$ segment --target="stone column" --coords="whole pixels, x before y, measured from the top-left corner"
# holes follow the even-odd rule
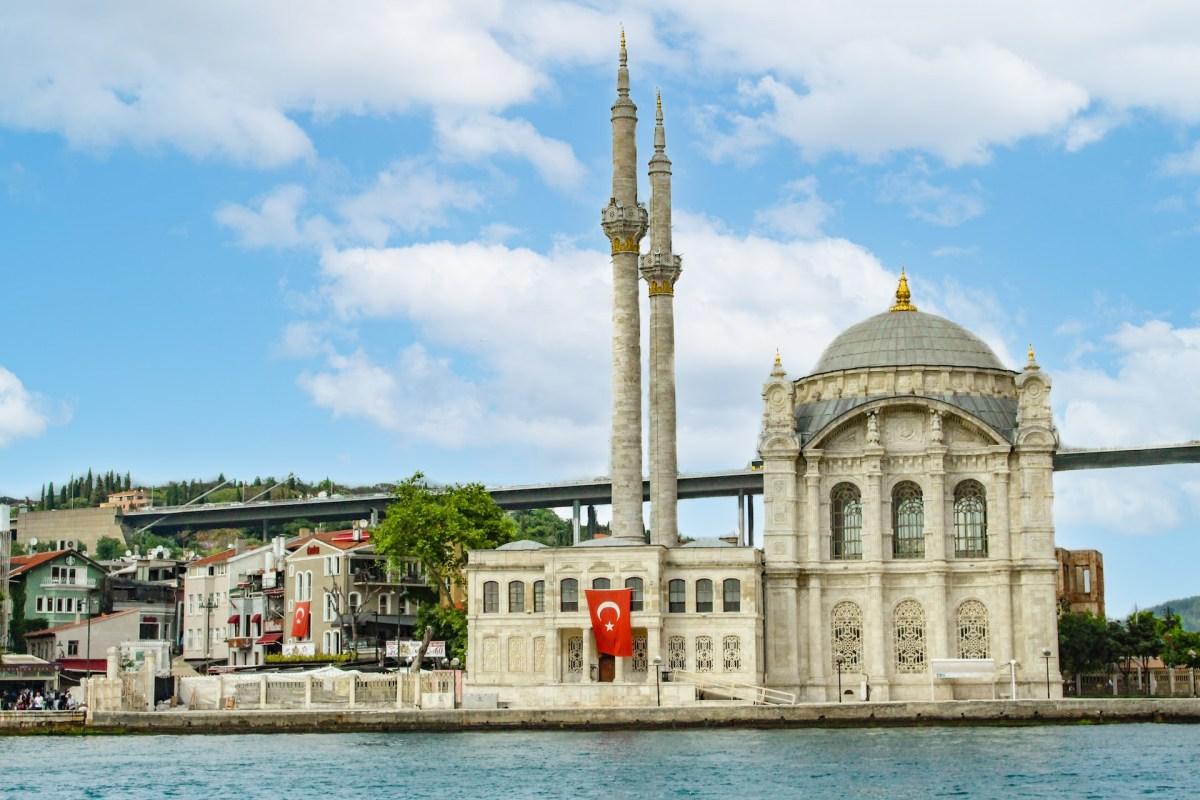
[[[807,596],[808,616],[807,627],[809,679],[809,698],[816,700],[828,700],[826,683],[830,663],[829,654],[825,645],[827,638],[827,625],[823,607],[821,575],[816,574],[808,575]]]
[[[988,492],[988,508],[994,515],[989,522],[988,540],[989,556],[995,560],[1009,560],[1011,556],[1011,537],[1009,507],[1009,470],[1006,463],[995,465],[993,473],[993,483]]]
[[[866,475],[866,484],[863,499],[862,552],[864,562],[880,562],[883,556],[882,549],[882,535],[883,527],[881,493],[882,474],[881,461],[881,453],[869,453],[864,459]]]
[[[590,629],[582,628],[583,648],[583,657],[584,661],[581,682],[585,683],[589,683],[593,682],[591,669],[596,658],[596,653],[594,637],[590,633]]]
[[[884,606],[882,576],[880,572],[874,571],[867,576],[867,598],[864,623],[864,659],[866,663],[865,669],[872,685],[872,698],[883,701],[889,699],[888,684],[888,676],[890,672],[886,665],[886,642],[891,630],[891,614],[887,612]]]
[[[611,448],[612,510],[612,532],[614,536],[642,538],[644,531],[642,512],[640,311],[638,293],[638,253],[647,225],[647,211],[637,203],[636,107],[630,98],[626,48],[623,35],[618,73],[618,96],[612,108],[613,194],[601,217],[602,227],[611,244],[613,270],[612,421]]]
[[[930,561],[945,561],[947,556],[948,541],[951,537],[951,531],[947,528],[946,513],[948,499],[946,493],[944,464],[947,447],[931,447],[928,457],[929,468],[928,475],[928,488],[929,496],[925,503],[926,559]]]
[[[820,512],[821,504],[819,463],[821,455],[810,452],[806,458],[807,469],[805,475],[806,500],[805,517],[805,527],[808,540],[807,556],[810,562],[818,562],[828,559],[829,547],[824,536]]]

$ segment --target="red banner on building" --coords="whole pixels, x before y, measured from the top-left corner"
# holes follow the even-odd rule
[[[310,611],[311,601],[296,602],[291,632],[292,637],[298,639],[307,639],[309,634],[310,616]]]
[[[586,590],[585,592],[598,653],[616,656],[631,656],[633,652],[632,633],[630,610],[632,590],[626,588],[607,590]]]

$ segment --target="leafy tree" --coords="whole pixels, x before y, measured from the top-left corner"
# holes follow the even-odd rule
[[[433,640],[445,641],[447,658],[465,659],[467,640],[467,622],[465,610],[437,604],[421,604],[418,609],[414,630],[423,631],[427,626],[433,629]]]
[[[517,538],[534,540],[550,546],[564,546],[571,543],[572,531],[571,522],[563,519],[550,509],[531,509],[511,512],[510,515],[517,526],[518,531]]]
[[[1200,662],[1200,633],[1184,630],[1182,616],[1168,612],[1160,624],[1160,630],[1163,643],[1161,657],[1166,666],[1197,666]]]
[[[100,538],[97,542],[96,558],[99,560],[111,560],[119,558],[125,549],[123,542],[113,537],[105,536]]]
[[[1092,614],[1067,612],[1059,617],[1059,657],[1062,671],[1070,675],[1077,675],[1081,673],[1098,670],[1112,662],[1112,651],[1106,619]]]
[[[464,585],[467,551],[475,549],[491,549],[514,539],[517,525],[495,502],[481,484],[467,484],[436,487],[429,486],[422,473],[418,472],[397,486],[385,518],[373,535],[376,552],[388,558],[394,568],[398,568],[402,558],[412,558],[420,562],[431,582],[448,598],[453,587]]]

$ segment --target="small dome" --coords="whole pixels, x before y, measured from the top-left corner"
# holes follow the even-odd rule
[[[1006,369],[988,345],[962,327],[942,317],[917,311],[898,311],[879,314],[851,327],[838,336],[825,350],[811,374],[871,367],[932,366],[962,367],[1001,370]]]
[[[518,540],[498,546],[496,550],[507,551],[535,550],[547,548],[547,545],[533,540]]]

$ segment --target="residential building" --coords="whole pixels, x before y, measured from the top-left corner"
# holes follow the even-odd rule
[[[36,619],[45,620],[46,627],[54,627],[101,611],[107,573],[103,566],[72,549],[66,549],[13,557],[11,561],[10,582],[14,604],[12,617],[26,620],[25,629],[30,628],[28,623]]]
[[[228,561],[238,552],[232,548],[188,563],[183,588],[183,656],[185,660],[206,665],[225,663],[228,659],[227,632],[230,618]]]
[[[1073,612],[1087,612],[1104,618],[1105,614],[1103,559],[1102,554],[1096,550],[1069,550],[1056,547],[1055,552],[1059,565],[1057,581],[1057,598],[1060,608]]]
[[[155,628],[145,638],[172,642],[177,651],[181,646],[179,624],[183,577],[187,568],[186,562],[162,557],[144,557],[134,555],[100,563],[109,570],[104,608],[113,611],[137,609],[143,613],[141,624]]]
[[[267,654],[280,652],[282,646],[284,614],[283,597],[284,592],[283,569],[285,550],[285,537],[278,537],[267,545],[233,555],[228,561],[230,614],[227,618],[226,640],[229,651],[229,665],[234,666],[260,665],[265,663]]]
[[[143,624],[143,613],[136,609],[128,609],[68,623],[26,634],[27,647],[30,654],[48,661],[61,661],[63,670],[81,673],[104,672],[108,648],[120,646],[123,642],[150,639],[155,626]]]
[[[109,494],[106,500],[99,505],[100,508],[114,508],[124,511],[137,510],[150,506],[150,497],[146,489],[138,488]]]

